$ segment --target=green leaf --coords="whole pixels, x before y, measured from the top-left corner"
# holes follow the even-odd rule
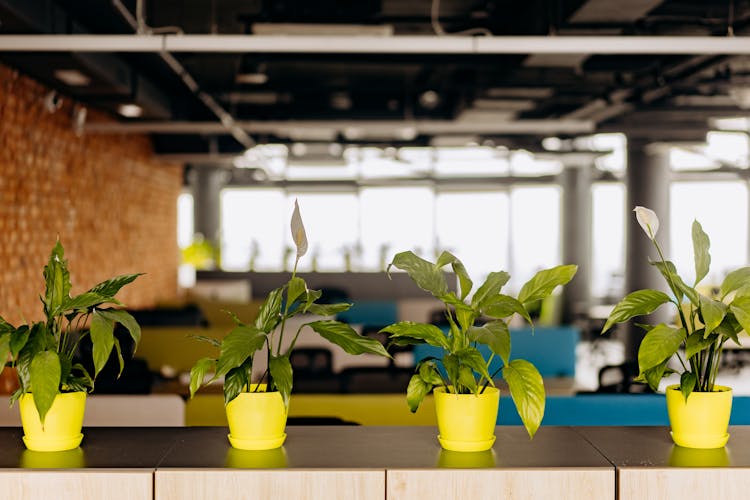
[[[473,370],[468,366],[464,365],[460,365],[458,375],[458,388],[466,388],[469,393],[476,393],[478,388],[476,379],[475,378]],[[465,393],[460,389],[456,392],[461,393]]]
[[[649,314],[655,310],[661,305],[670,301],[669,296],[662,292],[656,290],[646,289],[636,291],[629,294],[617,304],[610,314],[602,330],[602,334],[609,330],[614,324],[624,322],[634,317]]]
[[[502,321],[492,321],[480,327],[472,327],[467,331],[467,335],[470,341],[487,345],[491,351],[500,356],[506,366],[509,362],[511,346],[511,339],[509,330],[507,324]]]
[[[94,387],[94,382],[90,375],[83,365],[77,362],[71,369],[71,374],[78,373],[78,376],[71,375],[68,381],[68,389],[72,391],[77,391],[90,392]]]
[[[449,263],[450,263],[459,280],[461,293],[460,298],[464,300],[473,287],[473,283],[469,276],[465,267],[461,261],[451,253],[447,251],[443,251],[439,257],[436,266],[440,268]]]
[[[272,356],[269,361],[269,369],[271,377],[276,387],[279,391],[281,395],[285,405],[288,405],[292,389],[293,377],[292,367],[288,356],[282,356],[276,357]]]
[[[29,329],[27,325],[23,325],[11,332],[10,343],[9,342],[10,347],[11,355],[14,359],[24,347],[29,339]]]
[[[474,311],[466,308],[456,308],[455,312],[456,318],[460,326],[462,331],[466,331],[469,327],[473,325],[476,318]]]
[[[660,382],[665,375],[672,372],[667,368],[668,358],[656,366],[642,372],[636,380],[637,381],[645,381],[654,392],[658,391]]]
[[[380,342],[374,339],[360,335],[348,325],[341,322],[330,320],[322,320],[313,322],[308,324],[312,329],[324,338],[343,349],[350,354],[359,354],[366,353],[375,354],[390,358],[391,357]]]
[[[486,299],[495,295],[499,294],[502,288],[510,279],[510,275],[504,271],[498,272],[491,272],[483,284],[479,288],[472,297],[471,305],[475,307]]]
[[[421,340],[433,346],[449,349],[448,339],[441,329],[434,325],[428,324],[424,324],[406,321],[392,324],[379,331],[381,332],[388,333],[391,339],[396,339],[404,337]]]
[[[109,301],[109,297],[92,292],[87,292],[72,298],[66,298],[60,310],[68,311],[73,310],[87,310],[90,308]]]
[[[299,298],[306,292],[307,288],[305,281],[301,278],[297,277],[292,277],[288,283],[287,294],[287,303],[290,307],[292,303],[293,303]]]
[[[117,377],[118,378],[120,377],[124,368],[124,361],[120,344],[119,340],[116,338],[114,338],[114,350],[115,350],[119,365],[119,369]]]
[[[707,337],[705,337],[702,329],[695,331],[687,337],[685,348],[685,356],[689,359],[691,358],[700,352],[707,349],[717,340],[717,334],[712,334]]]
[[[10,354],[10,340],[11,336],[10,333],[2,333],[0,336],[0,375],[3,372],[8,355]]]
[[[57,240],[56,244],[53,248],[48,263],[44,268],[45,288],[45,296],[43,301],[45,306],[45,311],[48,317],[58,314],[61,309],[63,303],[69,296],[71,287],[70,276],[67,266],[67,262],[64,258],[64,250],[59,240]]]
[[[701,295],[699,298],[701,313],[705,327],[704,336],[708,336],[720,325],[729,309],[727,305],[722,302],[716,301]]]
[[[750,285],[750,267],[743,267],[729,273],[725,278],[720,287],[721,298],[724,299],[728,294],[745,286]]]
[[[32,359],[29,370],[30,374],[31,388],[35,405],[39,414],[40,420],[43,426],[46,415],[53,403],[56,396],[59,392],[61,369],[59,357],[55,351],[44,351],[39,353]]]
[[[456,352],[455,354],[459,360],[460,364],[470,367],[486,379],[487,379],[491,385],[493,382],[487,368],[487,362],[476,348],[471,347],[467,347]]]
[[[443,357],[442,361],[447,373],[449,381],[455,386],[457,382],[459,373],[459,368],[460,364],[458,356],[454,354],[448,354]]]
[[[283,287],[271,291],[259,310],[258,316],[255,323],[256,327],[261,331],[267,333],[271,333],[281,320],[280,314],[281,310]]]
[[[691,372],[683,372],[680,379],[680,389],[684,397],[686,404],[689,396],[694,390],[698,380],[695,374]]]
[[[227,373],[225,377],[223,390],[224,396],[224,404],[226,405],[238,396],[248,384],[248,369],[243,365],[231,369]]]
[[[407,272],[413,281],[422,289],[439,298],[448,293],[448,289],[444,274],[440,268],[425,260],[419,257],[410,251],[407,251],[396,254],[387,271],[388,271],[392,265]]]
[[[695,273],[696,275],[694,284],[696,285],[708,274],[711,261],[711,258],[709,253],[710,243],[708,235],[704,232],[700,223],[696,220],[694,220],[692,226],[692,236],[694,253]]]
[[[100,309],[96,311],[106,318],[114,322],[117,322],[123,325],[128,331],[134,343],[133,346],[133,352],[134,354],[140,342],[141,336],[141,329],[134,317],[131,314],[124,310],[110,309]]]
[[[641,373],[649,369],[658,365],[672,357],[677,351],[682,341],[685,340],[686,334],[684,329],[680,328],[673,328],[661,323],[647,333],[640,345],[638,355],[638,361]]]
[[[221,351],[217,361],[216,376],[219,377],[226,374],[231,370],[241,365],[257,351],[263,348],[266,340],[266,334],[252,326],[237,326],[225,337],[221,344]]]
[[[352,306],[352,304],[346,303],[339,303],[337,304],[311,304],[306,312],[321,316],[330,316],[349,310]]]
[[[112,298],[119,292],[122,287],[132,282],[145,273],[138,273],[134,274],[128,274],[122,275],[109,279],[98,284],[89,290],[89,292]]]
[[[72,367],[72,360],[68,358],[64,355],[58,355],[60,361],[61,371],[60,381],[61,379],[61,385],[66,383],[71,373]]]
[[[200,387],[202,385],[206,375],[210,369],[214,366],[216,361],[213,359],[205,357],[198,360],[190,370],[190,398],[193,398],[194,394]]]
[[[312,305],[322,296],[322,291],[318,290],[308,290],[305,296],[305,305],[302,312],[307,312]]]
[[[421,360],[417,367],[418,372],[423,381],[434,386],[438,386],[443,384],[442,378],[440,376],[437,367],[437,365],[434,360]]]
[[[731,311],[740,325],[746,332],[750,332],[750,296],[736,296],[729,306]]]
[[[523,317],[529,324],[533,323],[527,310],[521,302],[514,298],[508,295],[498,294],[489,297],[480,302],[480,311],[487,316],[495,318],[505,318],[517,313]]]
[[[221,347],[221,341],[217,340],[217,339],[205,336],[199,335],[188,335],[188,337],[193,339],[207,343],[215,347]]]
[[[545,408],[545,392],[542,378],[538,370],[529,362],[521,359],[514,359],[502,369],[503,377],[508,384],[512,398],[529,436],[533,438],[543,419]]]
[[[94,372],[94,378],[96,378],[107,362],[114,346],[114,321],[105,315],[99,310],[95,310],[92,319],[90,327],[90,331],[93,348],[92,353],[95,371]]]
[[[415,373],[411,378],[407,388],[407,393],[406,397],[409,408],[412,413],[416,412],[419,407],[426,396],[432,389],[432,385],[424,381],[421,377],[419,373]]]
[[[562,265],[537,272],[527,283],[523,285],[518,295],[518,301],[524,304],[545,298],[550,295],[557,286],[566,284],[573,278],[577,271],[577,265]]]
[[[730,311],[724,318],[721,324],[716,328],[714,332],[724,337],[732,339],[736,345],[741,346],[741,342],[739,341],[738,334],[743,328],[736,319],[734,314]]]
[[[662,262],[660,261],[649,262],[658,269],[664,278],[676,298],[678,302],[681,302],[683,295],[688,297],[689,300],[696,306],[700,306],[699,296],[697,292],[691,287],[687,285],[677,273],[676,268],[671,261]]]

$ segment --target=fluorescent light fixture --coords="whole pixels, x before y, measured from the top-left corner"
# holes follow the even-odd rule
[[[314,24],[292,23],[253,23],[251,28],[254,35],[260,35],[312,36],[324,36],[328,35],[337,36],[378,36],[386,37],[394,35],[394,29],[392,25],[366,25],[344,24]]]
[[[59,69],[54,72],[54,77],[69,86],[74,87],[81,87],[88,86],[91,82],[91,78],[76,69]]]
[[[245,73],[237,74],[235,79],[236,83],[241,84],[261,85],[265,84],[268,80],[268,75],[262,72],[255,72],[253,73]]]
[[[709,120],[712,126],[720,130],[727,130],[746,131],[750,130],[750,118],[746,117],[741,117],[736,117],[717,118]]]
[[[135,104],[129,103],[127,104],[120,104],[117,110],[119,114],[125,117],[130,118],[137,118],[143,115],[143,108]]]

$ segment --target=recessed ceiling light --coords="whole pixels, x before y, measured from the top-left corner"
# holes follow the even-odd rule
[[[143,113],[143,109],[139,106],[135,104],[120,104],[117,110],[119,114],[125,117],[130,118],[135,118],[140,117]]]
[[[78,87],[87,86],[91,83],[91,78],[76,69],[59,69],[54,72],[54,77],[69,86],[74,86]]]

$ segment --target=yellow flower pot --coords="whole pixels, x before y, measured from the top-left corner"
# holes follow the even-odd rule
[[[268,450],[278,448],[284,443],[286,436],[285,429],[288,410],[279,392],[245,392],[241,393],[225,407],[230,432],[228,438],[233,447],[244,450]],[[260,390],[265,390],[265,384],[261,384]],[[255,389],[255,385],[251,387],[251,391]]]
[[[686,403],[678,385],[669,385],[666,391],[667,409],[672,431],[671,432],[673,440],[677,445],[689,448],[701,448],[706,449],[723,447],[729,439],[728,428],[732,403],[732,391],[729,387],[714,385],[714,392],[691,392]]]
[[[434,394],[439,432],[438,439],[444,449],[453,451],[472,452],[490,450],[496,438],[494,434],[499,406],[499,392],[497,388],[487,387],[482,394],[454,394],[446,392],[444,386],[434,390]]]
[[[44,427],[40,421],[39,414],[34,403],[32,394],[28,393],[23,395],[19,400],[20,414],[24,433],[23,440],[27,448],[34,451],[62,451],[74,449],[79,446],[83,438],[82,429],[86,397],[86,392],[74,392],[72,393],[61,393],[56,396],[52,406],[45,417]]]

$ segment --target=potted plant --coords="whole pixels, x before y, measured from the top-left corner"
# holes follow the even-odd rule
[[[61,451],[77,448],[83,437],[81,432],[86,394],[94,389],[94,380],[108,360],[113,350],[117,353],[121,374],[124,363],[121,346],[114,334],[115,323],[120,323],[127,329],[133,341],[135,351],[141,335],[140,327],[127,311],[102,306],[106,304],[122,305],[115,297],[119,290],[136,279],[140,274],[122,275],[98,284],[86,292],[72,298],[70,275],[63,247],[58,240],[44,269],[45,294],[41,297],[45,320],[15,327],[0,317],[0,360],[10,359],[18,374],[20,387],[10,396],[11,404],[18,400],[24,433],[23,441],[28,449],[36,451]],[[76,358],[79,342],[88,335],[92,342],[93,377]]]
[[[614,307],[601,333],[607,332],[613,325],[627,321],[635,317],[650,314],[664,304],[671,304],[675,307],[676,324],[640,325],[646,332],[638,350],[639,380],[647,383],[652,390],[657,391],[662,378],[676,372],[680,374],[680,383],[666,387],[666,401],[674,442],[681,446],[695,448],[723,448],[729,437],[727,430],[731,411],[732,393],[731,388],[715,384],[724,344],[730,340],[739,344],[738,334],[743,330],[750,331],[750,267],[743,267],[729,273],[720,286],[718,295],[701,293],[696,289],[708,273],[711,259],[709,254],[710,240],[696,219],[692,225],[695,277],[692,287],[677,274],[674,264],[665,258],[656,238],[660,220],[652,210],[639,206],[634,209],[638,222],[655,247],[659,260],[649,262],[661,273],[672,295],[657,290],[645,289],[631,292]]]
[[[288,282],[270,292],[260,308],[256,320],[248,325],[232,314],[236,325],[222,341],[200,337],[199,340],[208,342],[220,348],[219,358],[202,358],[191,368],[190,385],[190,397],[202,386],[223,377],[223,393],[230,433],[228,437],[232,446],[239,449],[254,450],[274,449],[282,445],[286,437],[285,428],[293,377],[290,355],[302,330],[308,327],[325,339],[339,346],[351,354],[369,353],[390,357],[383,346],[378,340],[361,336],[347,324],[338,321],[325,319],[304,323],[296,331],[290,343],[284,343],[286,322],[289,318],[306,313],[322,316],[333,315],[350,309],[351,303],[317,304],[321,291],[308,289],[304,280],[296,275],[297,264],[307,250],[307,239],[297,201],[291,219],[291,230],[296,249],[296,258],[291,277]],[[268,368],[256,383],[251,380],[254,357],[261,352],[266,356]],[[214,373],[209,381],[204,381],[208,373]]]
[[[448,252],[442,252],[435,264],[407,251],[396,255],[390,265],[407,272],[418,286],[442,301],[449,328],[445,332],[435,325],[410,322],[399,322],[382,329],[394,344],[401,345],[424,343],[444,349],[441,358],[426,358],[418,363],[407,389],[407,402],[411,411],[415,413],[425,397],[434,389],[439,432],[438,440],[444,449],[455,451],[482,451],[493,447],[500,392],[495,386],[493,379],[498,372],[490,373],[488,368],[496,355],[502,360],[502,373],[528,434],[532,439],[542,421],[545,405],[545,394],[542,377],[532,363],[522,359],[511,359],[511,338],[508,322],[517,313],[534,327],[527,306],[549,296],[557,286],[569,283],[578,269],[573,265],[564,265],[540,271],[523,286],[516,298],[500,292],[511,276],[503,271],[490,273],[484,283],[467,299],[473,284],[460,260]],[[450,264],[458,278],[460,291],[459,295],[449,290],[442,268]],[[486,359],[477,347],[479,343],[486,345],[490,353]],[[481,324],[476,324],[481,318],[488,318]]]

